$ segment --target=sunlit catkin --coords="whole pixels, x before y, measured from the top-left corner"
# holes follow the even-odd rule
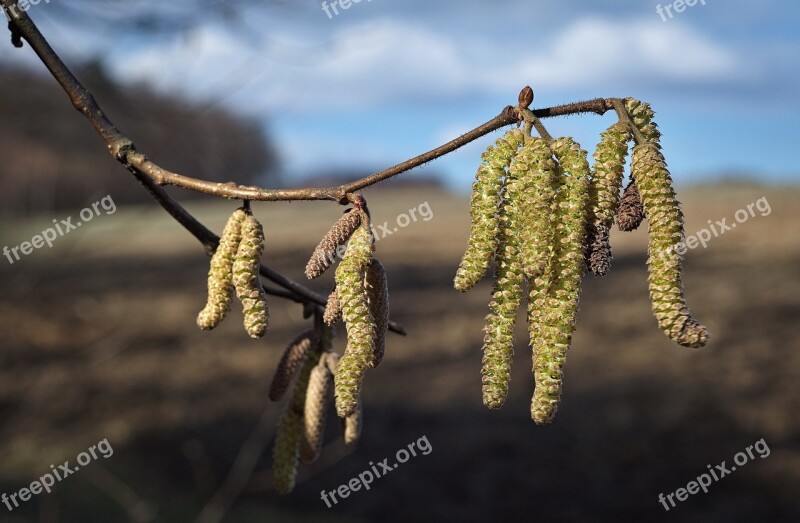
[[[284,395],[306,357],[312,345],[314,337],[314,331],[309,330],[302,333],[290,342],[286,348],[278,364],[270,386],[269,396],[272,401],[279,401]]]
[[[245,328],[251,338],[260,338],[265,334],[268,324],[268,312],[266,296],[259,276],[260,262],[264,246],[264,235],[262,226],[252,214],[248,213],[243,221],[241,231],[241,241],[238,248],[233,266],[233,280],[238,298],[242,302]]]
[[[564,174],[563,187],[557,198],[555,209],[556,234],[555,253],[550,266],[550,274],[531,282],[531,301],[534,305],[529,307],[529,318],[533,351],[533,370],[535,385],[531,406],[531,418],[538,424],[544,424],[552,421],[560,400],[564,363],[575,327],[581,280],[584,273],[584,255],[589,189],[589,168],[586,151],[570,138],[560,138],[550,144]],[[541,292],[536,292],[540,286],[547,286],[546,299],[542,300]]]
[[[324,354],[311,372],[305,399],[304,416],[304,429],[300,444],[300,458],[305,463],[312,463],[319,457],[323,443],[328,401],[330,397],[331,387],[331,373],[326,363],[326,358]]]
[[[649,143],[659,144],[661,135],[657,125],[654,120],[654,112],[649,104],[632,98],[627,98],[625,101],[625,106],[632,119],[634,124],[644,136]]]
[[[608,272],[611,262],[611,249],[609,239],[609,233],[619,201],[619,195],[623,179],[625,159],[628,152],[628,143],[632,137],[626,125],[619,122],[612,125],[601,134],[601,139],[594,154],[594,164],[589,188],[591,205],[590,214],[591,220],[587,253],[587,266],[594,275],[603,276]]]
[[[220,239],[219,244],[211,259],[208,277],[208,300],[203,310],[198,314],[197,323],[200,328],[206,330],[212,329],[219,325],[229,311],[233,293],[232,272],[236,254],[241,238],[241,227],[246,215],[244,209],[239,208],[231,215],[226,224]]]
[[[483,162],[478,169],[475,182],[473,184],[470,210],[471,218],[471,226],[467,249],[458,268],[453,286],[464,293],[479,282],[486,273],[495,255],[498,239],[498,232],[500,227],[498,210],[502,196],[503,180],[510,163],[522,143],[523,133],[517,129],[513,129],[497,140],[494,147],[490,146],[482,155]]]
[[[343,355],[339,361],[335,381],[335,391],[336,407],[339,417],[345,417],[354,412],[358,403],[363,378],[367,369],[371,367],[374,361],[375,333],[375,322],[370,311],[365,285],[367,269],[373,259],[374,239],[368,221],[366,219],[352,236],[348,244],[344,257],[336,268],[336,286],[342,309],[342,315],[347,331],[347,346]]]
[[[662,330],[673,340],[682,346],[703,347],[709,338],[706,328],[693,319],[685,303],[682,282],[682,256],[678,253],[677,246],[684,238],[683,217],[672,186],[672,181],[663,156],[657,145],[650,143],[634,147],[632,159],[632,173],[635,178],[649,226],[648,260],[650,293],[653,311]]]
[[[522,293],[522,287],[525,277],[521,253],[520,231],[524,225],[525,188],[524,175],[528,164],[512,165],[505,180],[504,195],[499,214],[499,229],[497,249],[497,266],[495,272],[495,280],[484,332],[482,367],[482,387],[483,403],[490,408],[498,408],[503,405],[507,397],[510,378],[510,370],[514,346],[514,327]]]
[[[293,388],[291,397],[284,407],[278,426],[273,451],[273,471],[276,491],[280,494],[289,493],[294,488],[298,463],[300,442],[304,431],[304,419],[305,399],[311,373],[319,361],[319,351],[310,352],[299,372]]]
[[[360,224],[362,214],[356,210],[350,209],[334,224],[324,236],[313,252],[307,264],[305,271],[306,276],[310,279],[316,278],[323,274],[332,264],[336,260],[338,248],[346,242]]]
[[[370,312],[375,324],[375,331],[374,354],[372,366],[376,367],[382,362],[385,352],[386,338],[389,322],[389,301],[388,280],[386,270],[379,260],[373,259],[367,269],[365,284]]]
[[[520,228],[517,232],[522,262],[525,274],[529,278],[534,278],[544,271],[552,249],[553,237],[552,208],[555,197],[559,189],[558,165],[553,158],[553,154],[547,142],[539,137],[528,138],[511,165],[512,178],[518,178],[521,182],[518,201],[520,220]]]

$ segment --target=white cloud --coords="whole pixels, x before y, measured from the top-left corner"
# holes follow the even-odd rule
[[[472,35],[388,19],[373,20],[336,28],[328,45],[316,43],[305,51],[291,51],[285,42],[292,40],[290,27],[264,41],[260,49],[249,48],[226,30],[212,26],[199,27],[187,40],[175,40],[171,46],[128,50],[117,72],[129,79],[148,79],[156,85],[207,95],[217,95],[235,90],[232,101],[237,105],[272,110],[308,113],[324,108],[331,109],[374,106],[416,97],[430,99],[479,92],[487,94],[506,93],[528,83],[550,90],[576,88],[589,84],[598,89],[618,87],[634,81],[698,84],[735,78],[737,61],[735,54],[691,27],[675,22],[664,24],[658,18],[627,21],[588,17],[576,20],[548,41],[540,34],[539,44],[513,45],[484,36],[478,41]]]

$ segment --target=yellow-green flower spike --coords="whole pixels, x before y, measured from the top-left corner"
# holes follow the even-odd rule
[[[533,368],[535,387],[531,405],[531,417],[538,425],[552,422],[560,400],[564,363],[574,330],[582,277],[584,273],[584,252],[588,214],[589,180],[590,171],[586,153],[572,138],[559,138],[550,145],[564,173],[562,190],[557,197],[555,251],[548,278],[532,282],[532,288],[544,283],[548,284],[547,296],[543,307],[531,320],[531,341],[533,349]],[[541,295],[536,294],[531,301],[542,300]]]
[[[237,295],[243,306],[244,322],[245,329],[252,338],[261,338],[265,333],[268,326],[268,312],[266,296],[259,276],[260,262],[264,247],[264,235],[262,226],[252,214],[248,213],[243,221],[241,231],[242,235],[233,266],[233,280]]]
[[[304,411],[304,429],[300,444],[300,458],[305,463],[312,463],[317,460],[321,452],[324,436],[324,432],[331,386],[331,374],[326,362],[327,358],[324,354],[310,374],[308,386],[306,393]]]
[[[524,220],[522,209],[525,205],[525,191],[522,168],[517,167],[510,170],[505,182],[504,195],[499,214],[499,232],[498,236],[496,278],[485,326],[482,365],[482,386],[483,404],[492,409],[501,407],[506,400],[510,378],[510,370],[514,346],[514,327],[525,278],[519,236]]]
[[[239,208],[229,218],[223,230],[218,247],[211,259],[208,277],[208,300],[203,310],[198,314],[197,321],[198,326],[204,330],[210,330],[219,325],[229,311],[233,293],[232,274],[234,261],[241,238],[241,227],[246,215],[244,209]]]
[[[631,116],[634,124],[641,132],[650,143],[659,144],[660,140],[661,134],[654,120],[654,112],[649,104],[632,98],[627,98],[625,101],[625,106],[628,112]]]
[[[494,257],[497,246],[498,231],[500,226],[498,212],[502,194],[503,179],[511,161],[522,143],[523,133],[517,129],[507,132],[504,137],[497,140],[494,147],[490,146],[482,155],[483,162],[478,169],[475,182],[473,184],[470,210],[471,216],[471,230],[467,248],[458,268],[453,286],[464,293],[479,282],[486,273]]]
[[[312,370],[317,366],[320,358],[318,347],[314,347],[306,359],[295,382],[290,400],[285,405],[279,422],[273,450],[273,472],[276,491],[280,494],[286,494],[292,491],[295,485],[300,443],[304,429],[304,414],[306,394]]]
[[[347,347],[339,361],[335,381],[335,393],[337,414],[343,418],[354,412],[358,403],[363,378],[366,371],[374,363],[375,333],[375,322],[370,311],[365,285],[366,270],[371,262],[374,248],[374,240],[367,218],[350,238],[344,257],[337,267],[335,276],[337,292],[341,303],[342,313],[347,332]]]
[[[518,178],[522,181],[519,201],[521,226],[518,232],[522,264],[527,278],[534,278],[543,273],[547,264],[553,240],[552,206],[559,187],[558,164],[554,161],[552,152],[547,142],[540,138],[528,138],[511,165],[512,178]]]
[[[702,347],[707,343],[709,336],[707,329],[692,318],[684,299],[682,281],[682,256],[677,251],[677,245],[684,239],[683,216],[672,186],[672,181],[663,156],[657,145],[649,143],[634,147],[632,159],[632,172],[635,178],[649,226],[648,260],[650,293],[653,311],[662,330],[678,344],[689,347]]]

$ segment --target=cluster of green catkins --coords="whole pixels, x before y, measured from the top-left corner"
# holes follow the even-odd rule
[[[683,237],[683,219],[658,142],[660,136],[649,105],[627,98],[625,104],[630,121],[646,142],[633,147],[630,184],[620,200],[628,144],[635,138],[626,118],[604,130],[594,156],[594,166],[590,168],[585,150],[571,138],[560,138],[550,142],[538,137],[526,137],[517,129],[508,132],[484,153],[472,189],[470,242],[453,280],[456,290],[467,291],[479,282],[495,261],[495,280],[484,332],[482,375],[484,404],[493,409],[502,406],[508,394],[516,317],[527,284],[527,312],[535,386],[531,404],[531,418],[539,424],[552,422],[561,397],[564,360],[574,332],[582,277],[587,269],[599,276],[607,274],[612,259],[608,233],[616,217],[622,230],[635,230],[644,216],[648,217],[650,241],[648,262],[651,300],[659,325],[670,338],[683,346],[700,347],[708,341],[707,329],[691,318],[684,300],[681,281],[681,259],[675,248]]]
[[[260,261],[264,247],[264,235],[262,226],[248,209],[238,208],[230,217],[224,229],[218,246],[211,259],[208,281],[208,295],[207,304],[197,317],[197,324],[201,329],[210,330],[219,325],[229,311],[234,289],[243,306],[245,329],[252,338],[260,338],[265,334],[268,324],[268,312],[266,296],[259,277]]]

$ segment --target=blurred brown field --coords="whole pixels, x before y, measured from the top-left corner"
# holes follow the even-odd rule
[[[520,316],[510,396],[504,408],[491,412],[480,404],[480,351],[490,280],[464,296],[451,288],[452,277],[466,242],[469,218],[467,198],[439,191],[386,186],[366,192],[375,223],[397,226],[396,217],[427,201],[433,216],[428,222],[418,218],[378,242],[378,254],[390,273],[392,316],[408,329],[408,337],[390,336],[385,362],[366,377],[364,433],[355,449],[343,447],[335,418],[329,418],[328,443],[320,463],[301,468],[297,489],[289,496],[276,496],[271,484],[270,433],[254,477],[224,521],[683,521],[800,521],[800,394],[800,344],[797,337],[800,288],[800,188],[737,184],[684,187],[680,191],[689,235],[723,217],[730,224],[736,211],[765,196],[772,213],[757,215],[687,254],[685,284],[690,308],[713,333],[710,345],[698,351],[673,345],[658,329],[648,306],[645,231],[612,234],[615,261],[608,277],[585,279],[577,331],[568,360],[562,403],[553,425],[539,428],[528,418],[533,384],[524,321]],[[97,461],[10,513],[0,504],[1,521],[132,521],[193,521],[222,480],[265,408],[274,428],[282,406],[267,399],[270,377],[285,344],[308,325],[299,305],[272,299],[270,332],[261,342],[247,339],[236,309],[217,331],[201,333],[193,322],[205,299],[206,256],[198,243],[155,205],[119,208],[13,264],[0,257],[0,492],[12,493],[105,437],[114,448],[113,457]],[[328,203],[278,203],[255,206],[267,234],[266,263],[301,282],[307,255],[341,210]],[[672,492],[763,437],[771,455],[756,459],[666,513],[657,496]],[[329,509],[320,499],[321,489],[330,491],[424,435],[433,452],[413,459]],[[0,223],[0,245],[18,245],[68,213]],[[191,202],[188,209],[218,232],[235,204]],[[331,287],[332,273],[310,286],[323,293]]]

